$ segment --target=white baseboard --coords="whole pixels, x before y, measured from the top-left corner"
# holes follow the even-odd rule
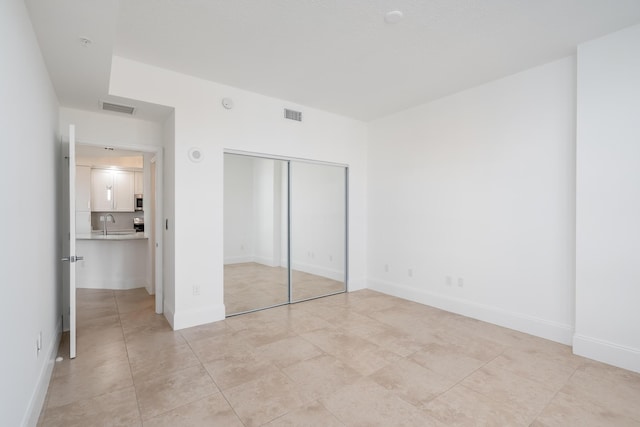
[[[368,280],[368,288],[377,291],[434,307],[458,314],[529,334],[571,346],[574,331],[571,325],[561,323],[531,316],[525,314],[507,311],[494,307],[462,299],[396,284],[377,280]]]
[[[367,287],[367,283],[365,279],[349,279],[348,282],[348,292],[352,292],[360,290],[368,288]]]
[[[149,289],[149,285],[143,280],[137,279],[129,279],[117,281],[106,279],[98,279],[96,280],[84,280],[81,285],[78,285],[77,288],[88,289],[120,290],[128,290],[140,288],[145,288]]]
[[[51,337],[48,347],[43,354],[46,358],[42,366],[36,387],[33,393],[24,419],[21,426],[35,427],[36,426],[45,401],[46,395],[53,370],[61,338],[62,330],[62,320],[61,316],[54,328],[48,336]]]
[[[225,265],[229,264],[233,264],[246,263],[253,262],[254,258],[250,256],[235,256],[233,257],[225,257],[224,259],[224,263]]]
[[[171,323],[174,330],[178,330],[191,327],[214,322],[225,319],[225,307],[223,303],[219,305],[213,305],[199,308],[176,311],[173,314],[173,323]]]
[[[576,333],[573,338],[573,350],[574,354],[592,359],[635,372],[640,373],[640,349],[633,348]]]
[[[281,266],[280,260],[275,260],[271,258],[259,256],[237,256],[233,257],[226,257],[223,264],[228,265],[246,263],[255,263],[264,265],[272,267],[277,267]]]
[[[344,281],[344,271],[333,270],[328,268],[316,265],[300,263],[296,263],[291,266],[295,270],[300,271],[311,274],[324,277],[338,281]]]
[[[279,260],[275,260],[272,258],[264,257],[260,256],[256,256],[252,259],[252,263],[253,262],[271,267],[278,267],[280,266],[280,262]]]

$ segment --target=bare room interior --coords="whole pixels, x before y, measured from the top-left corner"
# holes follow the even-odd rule
[[[5,0],[0,6],[0,87],[6,155],[2,156],[5,237],[3,247],[6,341],[0,390],[0,426],[394,426],[640,426],[640,191],[640,121],[640,3],[636,0],[504,1],[224,0]]]

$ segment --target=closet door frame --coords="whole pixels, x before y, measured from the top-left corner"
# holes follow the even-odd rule
[[[288,280],[288,301],[283,303],[225,315],[228,317],[259,311],[280,306],[292,304],[349,292],[349,166],[346,164],[283,156],[229,149],[225,149],[222,155],[229,154],[254,158],[258,158],[275,160],[287,162],[287,258]],[[344,247],[344,276],[343,280],[344,286],[342,290],[325,294],[297,300],[293,300],[293,273],[291,248],[292,250],[291,217],[292,211],[291,192],[292,185],[291,178],[291,162],[303,163],[343,168],[344,174],[344,237],[343,241]]]

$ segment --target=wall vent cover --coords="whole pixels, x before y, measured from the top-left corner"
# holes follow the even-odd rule
[[[287,119],[298,121],[302,121],[302,114],[301,112],[288,109],[284,108],[284,118]]]
[[[106,111],[110,111],[115,112],[131,115],[135,112],[135,107],[117,104],[102,101],[102,109]]]

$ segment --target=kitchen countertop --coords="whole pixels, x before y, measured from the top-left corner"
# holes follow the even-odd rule
[[[76,237],[77,240],[113,240],[117,241],[130,240],[139,240],[148,239],[144,234],[144,232],[119,232],[114,230],[113,232],[109,232],[106,236],[102,234],[102,231],[96,231],[89,233],[77,234]]]

